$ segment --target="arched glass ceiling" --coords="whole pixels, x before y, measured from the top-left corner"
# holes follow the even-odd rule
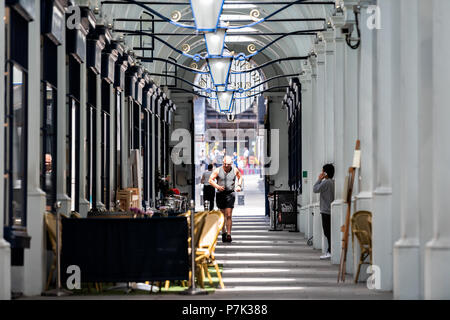
[[[227,39],[227,45],[232,51],[248,53],[246,49],[250,41],[260,48],[277,38],[281,34],[301,30],[320,29],[324,27],[324,23],[320,21],[280,21],[278,22],[265,22],[255,26],[250,30],[233,30]],[[271,60],[288,57],[308,55],[314,42],[314,36],[295,35],[286,37],[275,43],[268,49],[252,58],[259,66]],[[157,22],[154,27],[154,33],[161,34],[161,38],[180,50],[183,44],[189,44],[191,48],[190,54],[206,51],[203,36],[192,36],[195,31],[178,27],[169,23]],[[260,10],[260,17],[264,17],[281,8],[282,4],[290,1],[280,1],[280,5],[274,5],[274,0],[238,1],[240,3],[245,2],[249,4],[233,4],[234,0],[227,0],[222,13],[223,18],[236,20],[241,19],[248,19],[251,10],[256,9]],[[124,1],[116,0],[117,4],[107,4],[100,0],[79,0],[77,4],[100,6],[102,16],[111,22],[115,19],[139,19],[145,10],[141,6],[130,4],[123,4]],[[334,10],[334,6],[329,4],[296,4],[272,17],[277,20],[296,18],[328,18]],[[153,4],[145,4],[162,15],[170,18],[173,12],[178,11],[182,14],[181,20],[193,20],[189,0],[170,0],[166,1],[140,1]],[[178,63],[189,66],[192,61],[159,42],[155,41],[154,57],[170,57],[176,59]],[[301,61],[286,61],[273,67],[268,73],[285,74],[298,73],[301,69]],[[136,21],[116,21],[114,23],[114,29],[125,30],[139,30],[140,23]],[[163,73],[166,64],[159,62],[146,63],[145,67],[152,73]],[[139,37],[135,36],[126,36],[126,44],[131,48],[140,46]],[[181,71],[179,75],[192,82],[195,75],[188,72]],[[144,29],[150,29],[150,23],[143,23]],[[241,36],[240,33],[248,33],[254,32],[258,34]],[[325,1],[311,0],[307,3],[316,2],[322,3]],[[146,42],[150,44],[150,37],[144,37]],[[136,51],[136,55],[141,55],[141,51]],[[259,4],[265,1],[272,4]],[[179,3],[173,6],[166,3]],[[278,35],[267,35],[274,32]],[[191,34],[181,36],[178,34]],[[169,66],[172,71],[173,66]]]

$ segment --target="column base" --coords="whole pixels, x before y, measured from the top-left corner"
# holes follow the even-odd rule
[[[313,216],[312,214],[314,205],[309,205],[307,210],[306,223],[306,238],[309,239],[312,237],[313,237]]]
[[[342,248],[342,236],[341,227],[344,223],[345,213],[346,206],[344,200],[335,200],[331,205],[331,263],[339,265],[340,263],[340,259]]]
[[[84,199],[81,199],[79,202],[79,213],[83,218],[87,218],[88,214],[88,213],[90,210],[90,202]]]
[[[57,197],[57,201],[61,202],[61,204],[60,213],[65,215],[70,216],[71,210],[71,198],[70,198],[65,194],[58,194]]]
[[[11,300],[11,252],[10,245],[7,241],[0,237],[0,300]]]
[[[425,255],[424,298],[430,300],[430,299],[437,300],[450,300],[450,275],[449,271],[450,261],[450,241],[432,240],[426,246],[425,251]]]
[[[372,233],[373,253],[373,264],[380,268],[380,291],[393,291],[393,245],[394,247],[392,229],[392,190],[389,188],[379,188],[374,191],[373,206]]]
[[[307,206],[305,206],[300,209],[300,221],[299,228],[300,232],[304,234],[305,238],[307,237],[307,216],[309,212],[309,207]]]
[[[313,219],[313,248],[317,250],[321,250],[322,248],[323,234],[321,217],[320,212],[320,207],[318,203],[313,205],[313,210],[314,214]]]
[[[421,299],[420,286],[420,247],[418,239],[401,239],[395,243],[393,254],[393,287],[394,299],[404,299],[408,300],[415,299],[413,300]]]
[[[46,201],[46,195],[42,190],[38,189],[34,192],[28,194],[28,212],[27,227],[28,233],[31,237],[30,248],[24,250],[24,263],[23,274],[24,278],[23,283],[23,294],[29,296],[40,295],[44,289],[46,274],[46,230],[44,222],[44,218]]]

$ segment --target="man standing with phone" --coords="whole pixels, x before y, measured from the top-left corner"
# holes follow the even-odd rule
[[[334,200],[335,194],[335,187],[333,178],[335,170],[333,164],[326,164],[323,168],[323,170],[313,188],[313,193],[320,193],[320,211],[322,218],[322,223],[324,235],[326,236],[328,242],[328,246],[327,253],[319,258],[325,260],[331,258],[331,204]]]
[[[229,156],[225,156],[223,160],[223,166],[220,167],[214,170],[209,179],[209,184],[217,189],[216,198],[216,202],[218,207],[224,215],[225,221],[222,231],[222,242],[232,242],[231,234],[232,224],[232,213],[235,201],[235,192],[241,192],[242,190],[243,177],[238,169],[232,165],[232,158]],[[238,180],[237,188],[235,185],[236,177]]]

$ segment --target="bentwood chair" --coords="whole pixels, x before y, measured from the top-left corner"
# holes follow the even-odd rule
[[[45,291],[48,291],[51,281],[53,277],[54,270],[56,269],[57,263],[57,258],[56,243],[57,239],[56,230],[56,215],[47,211],[44,215],[44,220],[48,235],[48,239],[50,240],[53,256],[52,262],[47,280]],[[60,221],[59,228],[60,238],[62,241],[62,225]],[[61,219],[68,217],[61,213]],[[59,250],[61,253],[61,246]]]
[[[352,243],[354,243],[354,238],[356,235],[360,248],[361,252],[357,271],[354,282],[357,283],[359,278],[361,266],[364,264],[372,265],[372,213],[367,211],[358,211],[353,215],[351,220],[352,232]],[[369,263],[364,261],[369,257]]]
[[[218,277],[221,288],[224,289],[224,285],[220,271],[214,255],[219,234],[224,224],[224,216],[222,212],[218,211],[211,211],[205,219],[205,220],[202,232],[200,236],[196,253],[196,263],[199,269],[200,277],[199,281],[202,288],[204,288],[204,274],[206,273],[207,276],[211,285],[214,283],[208,270],[208,266],[212,265],[215,269]]]

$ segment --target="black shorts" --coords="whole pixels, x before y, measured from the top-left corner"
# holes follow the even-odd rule
[[[216,195],[216,201],[218,209],[234,208],[235,198],[235,193],[233,192],[217,192]]]

